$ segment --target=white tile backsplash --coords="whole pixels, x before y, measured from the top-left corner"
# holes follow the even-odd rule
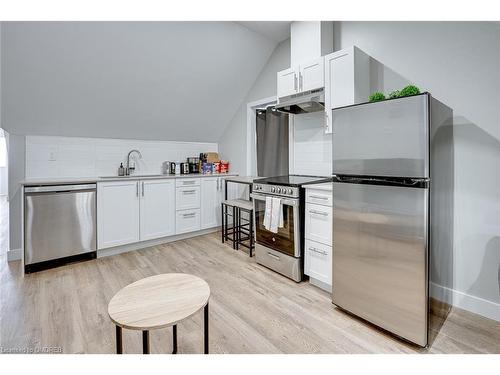
[[[293,121],[293,153],[290,165],[290,174],[308,175],[331,176],[332,170],[332,134],[324,134],[324,112],[315,112],[308,114],[295,115]]]
[[[117,169],[122,161],[125,167],[128,152],[133,149],[138,149],[142,155],[142,159],[136,159],[136,174],[158,174],[162,172],[161,168],[164,161],[182,161],[191,156],[197,157],[202,152],[218,152],[218,143],[160,141],[153,141],[118,139],[42,136],[26,136],[26,178],[65,177],[93,177],[117,174]]]

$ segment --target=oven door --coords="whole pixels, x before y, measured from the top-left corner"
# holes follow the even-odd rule
[[[263,224],[264,220],[266,202],[265,204],[266,195],[254,193],[251,195],[254,203],[254,223],[256,238],[256,243],[275,250],[293,257],[301,257],[300,240],[300,230],[299,199],[285,198],[280,197],[283,208],[283,227],[278,228],[278,233],[274,233],[266,229]]]

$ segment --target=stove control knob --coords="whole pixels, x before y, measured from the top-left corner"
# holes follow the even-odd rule
[[[281,193],[281,188],[277,188],[277,193]]]
[[[291,189],[288,189],[288,194],[291,195],[293,194],[293,189],[289,188]]]
[[[273,192],[274,193],[276,189],[274,188],[276,187],[271,187],[271,192]]]

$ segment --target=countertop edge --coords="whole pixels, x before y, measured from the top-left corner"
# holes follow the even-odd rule
[[[333,189],[332,182],[322,182],[324,183],[311,184],[305,185],[304,188],[307,189],[314,189],[319,190],[330,191],[330,193]]]
[[[71,184],[96,183],[108,182],[125,181],[150,180],[161,179],[170,179],[193,178],[226,177],[233,177],[239,175],[235,173],[222,173],[218,174],[184,174],[168,175],[137,176],[109,178],[91,177],[60,178],[48,179],[26,179],[19,182],[20,185],[25,186],[40,186],[44,185]]]

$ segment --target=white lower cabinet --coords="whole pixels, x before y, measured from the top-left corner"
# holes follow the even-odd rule
[[[200,226],[201,222],[200,217],[200,209],[193,209],[189,210],[181,210],[176,212],[176,233],[179,234],[200,230]]]
[[[207,177],[201,180],[201,228],[206,229],[216,227],[221,224],[221,204],[223,197],[224,187],[223,189],[224,180],[219,177]]]
[[[120,181],[118,182],[106,182],[97,184],[97,231],[98,249],[102,249],[140,241],[139,216],[140,205],[139,192],[139,181]]]
[[[304,270],[305,274],[328,285],[332,285],[332,247],[321,243],[306,239],[305,242],[305,259]]]
[[[332,256],[333,249],[332,245],[333,221],[333,209],[332,205],[333,201],[332,191],[325,189],[317,189],[312,186],[306,189],[305,229],[304,264],[304,273],[310,277],[310,282],[315,285],[330,292],[332,289]]]
[[[174,235],[175,233],[175,180],[146,180],[141,182],[140,213],[140,240],[147,240]]]

